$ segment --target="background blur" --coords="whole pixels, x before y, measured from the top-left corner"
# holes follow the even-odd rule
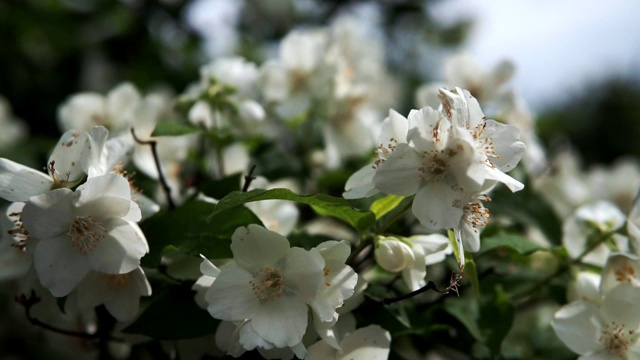
[[[2,0],[0,6],[0,93],[8,100],[16,116],[28,122],[36,147],[38,136],[58,134],[55,123],[57,107],[71,94],[82,91],[105,92],[121,81],[128,80],[143,90],[161,86],[180,92],[198,77],[198,67],[216,57],[237,53],[259,63],[277,50],[277,41],[292,29],[327,24],[338,15],[347,12],[356,14],[377,33],[387,40],[387,60],[395,76],[404,80],[406,99],[412,99],[412,90],[422,82],[440,78],[443,58],[464,48],[487,68],[506,58],[515,62],[517,71],[512,83],[537,114],[540,134],[552,150],[558,144],[571,143],[584,153],[587,162],[608,162],[625,153],[640,154],[640,123],[639,118],[640,26],[634,17],[640,13],[640,2],[627,0],[599,1],[551,1],[499,0],[488,2],[476,0],[381,0],[377,1],[311,0],[193,0]],[[398,105],[401,112],[411,108],[411,101]]]

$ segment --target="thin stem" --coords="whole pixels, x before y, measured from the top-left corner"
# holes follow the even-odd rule
[[[154,160],[158,173],[160,183],[163,190],[167,199],[168,205],[170,209],[175,209],[176,206],[171,196],[171,189],[168,184],[165,178],[162,170],[161,165],[157,151],[157,142],[154,140],[150,140],[144,141],[138,138],[135,133],[133,126],[131,132],[134,139],[138,144],[145,145],[150,145]]]
[[[92,333],[81,332],[63,329],[59,328],[43,322],[36,318],[31,316],[31,310],[34,305],[38,304],[41,300],[36,294],[33,289],[29,297],[24,294],[15,297],[15,301],[24,307],[27,320],[33,325],[58,333],[70,336],[93,340],[100,339],[104,339],[112,341],[124,342],[124,339],[107,336],[100,332]]]
[[[439,289],[432,281],[428,281],[427,285],[419,289],[403,295],[397,297],[384,299],[380,301],[383,305],[387,305],[404,300],[411,298],[427,291],[432,290],[445,295],[451,292],[455,292],[459,296],[458,289],[458,282],[462,279],[461,275],[456,273],[452,273],[449,286],[443,290]]]
[[[257,179],[256,178],[253,174],[254,170],[256,169],[257,165],[253,165],[250,170],[248,174],[244,176],[244,184],[242,188],[242,192],[247,192],[253,180]]]

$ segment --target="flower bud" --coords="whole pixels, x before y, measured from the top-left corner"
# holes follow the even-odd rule
[[[378,264],[384,269],[391,272],[399,272],[413,265],[414,259],[414,254],[410,247],[405,243],[393,238],[385,239],[380,241],[375,251],[375,258]]]

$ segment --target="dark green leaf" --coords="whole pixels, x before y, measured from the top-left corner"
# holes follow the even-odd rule
[[[244,207],[230,208],[226,211],[217,212],[212,216],[215,209],[215,204],[193,200],[174,210],[161,212],[140,224],[141,228],[145,234],[150,246],[150,253],[142,258],[142,266],[156,267],[160,264],[160,260],[165,248],[171,247],[186,254],[196,256],[202,254],[209,258],[228,258],[232,256],[229,246],[231,242],[231,237],[236,228],[250,224],[261,224],[260,220],[248,209]]]
[[[511,302],[508,295],[502,290],[500,286],[496,286],[495,291],[491,297],[483,299],[480,308],[480,315],[478,323],[483,333],[485,339],[484,344],[488,346],[495,359],[501,352],[501,345],[503,340],[511,328],[514,316],[514,307]]]
[[[217,180],[209,180],[204,182],[200,187],[200,191],[204,194],[210,197],[217,199],[221,199],[227,194],[233,191],[239,191],[241,188],[242,180],[242,174],[236,174]]]
[[[460,321],[473,337],[480,342],[484,342],[484,337],[477,322],[479,312],[477,300],[469,297],[449,297],[445,299],[444,309],[455,318]]]
[[[521,255],[528,255],[536,251],[544,249],[540,246],[532,242],[523,236],[512,234],[501,233],[487,238],[484,238],[481,243],[481,252],[485,252],[497,248],[508,248],[515,251]]]
[[[375,218],[374,214],[369,211],[362,211],[352,208],[350,204],[343,199],[322,194],[314,195],[298,195],[287,189],[281,189],[263,190],[257,189],[249,192],[233,192],[221,199],[216,208],[214,213],[218,213],[250,202],[275,199],[282,200],[287,200],[310,205],[315,212],[320,215],[333,217],[344,221],[360,232],[364,231],[374,223]]]
[[[142,313],[136,321],[122,331],[126,333],[144,335],[161,340],[171,340],[188,339],[200,337],[215,333],[219,321],[212,318],[208,312],[198,307],[194,299],[195,292],[191,290],[189,285],[177,285],[167,289],[157,296]]]
[[[158,123],[155,128],[151,136],[177,136],[191,134],[195,133],[199,133],[203,131],[202,129],[194,125],[188,123],[184,123],[172,121],[164,121]]]

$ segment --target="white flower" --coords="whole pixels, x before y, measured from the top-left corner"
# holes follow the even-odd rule
[[[71,294],[67,302],[75,301],[80,309],[87,310],[92,310],[103,303],[112,316],[119,321],[127,321],[132,319],[138,314],[140,298],[140,296],[151,296],[151,287],[142,269],[139,267],[130,272],[121,274],[108,274],[95,271],[90,271]]]
[[[0,151],[5,151],[9,150],[17,143],[23,140],[27,134],[28,130],[26,123],[23,121],[14,117],[11,112],[11,107],[7,100],[4,97],[0,96],[0,127],[2,130],[0,133]]]
[[[623,283],[631,285],[635,287],[640,287],[640,257],[631,254],[617,253],[609,256],[602,272],[602,277],[600,285],[600,291],[606,293],[616,286]]]
[[[322,339],[307,349],[307,354],[306,359],[311,360],[322,360],[333,359],[340,360],[355,359],[380,360],[388,358],[390,350],[391,337],[389,332],[377,325],[372,325],[355,330],[346,335],[340,342],[340,350],[335,349]]]
[[[564,306],[557,312],[551,324],[556,334],[565,345],[574,352],[581,355],[580,359],[609,359],[613,358],[636,359],[640,358],[640,344],[638,340],[640,336],[640,309],[638,300],[640,296],[640,288],[631,286],[627,284],[620,284],[605,294],[600,307],[590,302],[579,300]]]
[[[614,234],[604,241],[595,247],[591,242],[596,240],[595,237],[612,232],[620,228],[625,224],[626,218],[622,212],[614,205],[605,201],[600,201],[595,203],[578,208],[574,213],[566,219],[563,225],[563,235],[562,242],[569,254],[573,259],[583,256],[582,260],[583,262],[600,266],[604,265],[611,251],[606,242],[610,242],[619,251],[626,251],[628,246],[628,239],[620,234]],[[588,251],[586,255],[583,252]]]
[[[21,278],[26,275],[32,264],[32,253],[27,250],[29,236],[22,224],[21,217],[21,213],[24,203],[20,202],[10,203],[6,208],[2,207],[3,212],[0,218],[0,281]]]
[[[38,239],[34,251],[34,264],[41,283],[57,297],[67,295],[85,276],[91,269],[109,274],[125,274],[139,267],[140,258],[149,251],[146,239],[135,222],[140,220],[140,208],[132,200],[128,181],[118,174],[107,174],[90,179],[74,191],[65,188],[54,190],[42,195],[32,197],[22,211],[23,224],[31,237]]]
[[[600,290],[601,276],[595,273],[586,271],[579,271],[569,284],[567,290],[567,301],[572,302],[578,300],[588,301],[599,305],[601,301],[601,294]]]
[[[250,350],[261,344],[250,333],[255,333],[262,341],[272,344],[276,347],[294,346],[300,343],[307,326],[308,305],[312,303],[324,281],[325,262],[318,251],[307,251],[301,248],[290,248],[288,240],[280,235],[257,225],[237,228],[232,237],[231,249],[234,255],[235,263],[222,269],[206,295],[209,313],[216,318],[228,321],[246,321],[238,339],[245,349]]]
[[[259,217],[261,221],[268,230],[273,231],[285,236],[292,232],[298,221],[299,215],[299,211],[295,204],[289,201],[283,200],[265,200],[248,203],[245,205],[254,212]],[[285,179],[270,183],[264,177],[256,177],[251,184],[249,190],[258,189],[268,189],[283,188],[292,189],[295,193],[298,186],[294,181]]]

